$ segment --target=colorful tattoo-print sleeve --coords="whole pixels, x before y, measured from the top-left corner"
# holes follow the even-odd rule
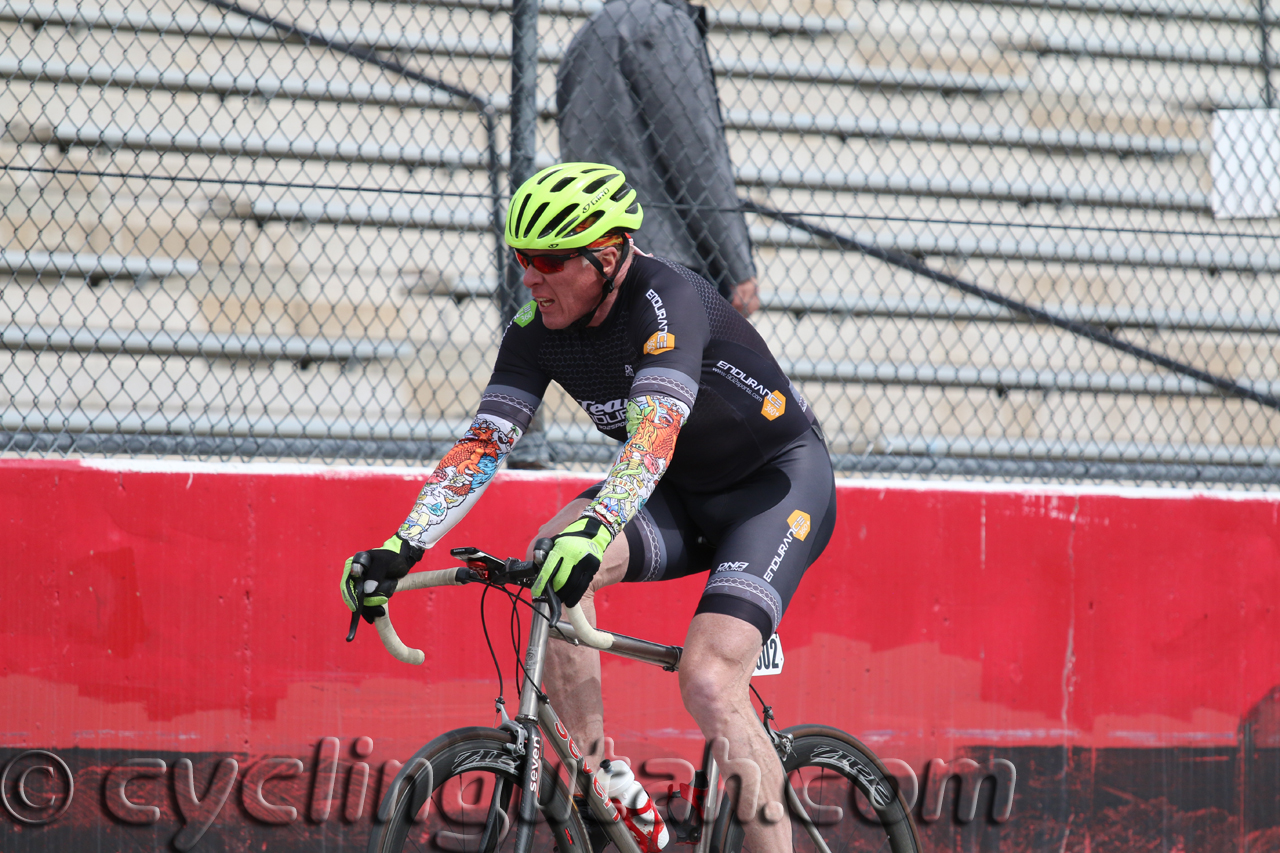
[[[597,497],[583,513],[597,518],[617,536],[626,523],[640,511],[670,464],[674,451],[677,436],[690,410],[689,406],[675,398],[657,394],[635,396],[627,401],[627,431],[629,436]]]
[[[430,548],[469,511],[492,479],[500,463],[521,435],[521,430],[509,421],[492,415],[479,414],[467,432],[441,460],[424,485],[410,513],[398,531],[400,537],[422,548]]]

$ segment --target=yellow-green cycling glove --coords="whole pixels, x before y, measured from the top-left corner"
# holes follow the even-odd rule
[[[403,540],[397,535],[393,535],[380,547],[367,551],[360,552],[345,561],[341,584],[341,591],[344,602],[353,613],[363,604],[360,614],[371,624],[376,617],[385,615],[385,605],[395,590],[398,582],[423,555],[423,550]],[[353,573],[353,564],[361,567]]]
[[[554,538],[552,547],[531,590],[535,596],[540,595],[549,581],[566,606],[575,606],[580,601],[600,567],[604,552],[613,538],[611,531],[597,518],[588,515],[573,522]]]

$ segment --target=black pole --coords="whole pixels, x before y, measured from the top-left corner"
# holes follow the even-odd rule
[[[1258,0],[1259,29],[1260,33],[1260,53],[1261,69],[1263,77],[1263,88],[1264,104],[1267,109],[1272,109],[1274,105],[1274,90],[1271,78],[1271,60],[1269,46],[1269,34],[1268,5],[1267,0]]]
[[[539,0],[514,0],[511,18],[512,25],[510,141],[509,185],[510,195],[534,173],[537,141],[537,27],[539,11]],[[504,264],[506,273],[499,285],[499,303],[503,329],[523,302],[522,269],[509,256]]]
[[[740,199],[744,210],[766,216],[813,235],[830,241],[845,249],[859,252],[998,305],[1032,320],[1059,328],[1214,387],[1227,394],[1251,400],[1269,408],[1280,410],[1280,399],[1236,382],[1207,372],[1122,340],[1107,329],[1063,318],[932,268],[916,257],[870,244],[809,223],[796,215],[775,210],[746,199]]]
[[[537,75],[538,71],[537,28],[539,13],[539,0],[514,0],[511,15],[512,26],[509,185],[511,196],[535,171],[537,144]],[[523,271],[516,262],[513,254],[503,248],[505,275],[500,274],[496,296],[500,312],[501,329],[505,329],[529,295],[522,282]],[[541,469],[551,465],[551,451],[541,427],[542,417],[540,411],[534,418],[527,431],[508,458],[508,465],[513,468]]]

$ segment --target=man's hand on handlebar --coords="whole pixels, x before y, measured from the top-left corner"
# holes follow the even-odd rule
[[[604,552],[613,538],[611,531],[594,517],[586,516],[574,521],[552,540],[552,547],[532,588],[533,596],[539,596],[549,581],[565,606],[572,607],[578,604],[600,567]]]
[[[526,587],[538,579],[542,562],[553,549],[553,539],[538,539],[533,548],[534,560],[498,559],[471,547],[451,549],[451,555],[465,563],[463,567],[409,573],[409,568],[422,557],[422,551],[393,536],[380,548],[358,554],[347,560],[341,586],[344,601],[353,612],[346,641],[353,642],[361,616],[375,625],[383,645],[393,657],[407,664],[417,665],[425,662],[423,651],[406,646],[398,636],[390,620],[387,601],[394,592],[475,583],[501,587],[511,585]],[[611,634],[595,630],[577,607],[563,610],[578,641],[597,649],[608,649],[614,640]],[[544,589],[548,578],[542,578],[538,593],[545,593],[545,602],[550,608],[544,617],[556,624],[562,613],[561,604],[554,592]],[[581,532],[563,534],[570,540],[577,538],[603,550],[609,537],[583,538],[593,525],[581,525]],[[580,577],[584,591],[595,571],[582,571],[577,575],[569,569],[570,582],[563,587],[571,588],[575,576]],[[582,592],[571,592],[578,601]]]
[[[397,584],[422,557],[423,550],[403,540],[397,535],[393,535],[380,547],[367,551],[363,551],[346,560],[341,581],[341,591],[344,602],[353,613],[359,612],[367,622],[372,623],[375,618],[385,615],[386,611],[384,606],[395,591]]]

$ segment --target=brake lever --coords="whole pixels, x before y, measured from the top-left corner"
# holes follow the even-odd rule
[[[364,605],[363,581],[356,584],[356,596],[357,606],[352,615],[346,640],[350,644],[355,638]]]
[[[537,561],[527,561],[511,558],[506,561],[502,570],[498,575],[500,583],[513,583],[525,588],[530,587],[536,580],[540,566]]]
[[[357,606],[352,615],[346,640],[348,643],[353,642],[355,638],[363,609],[364,595],[362,578],[363,574],[363,564],[355,563],[353,557],[353,576],[358,580],[355,585],[356,599]],[[357,567],[361,568],[359,574],[355,574],[354,571]]]
[[[550,604],[551,608],[551,612],[549,617],[551,626],[555,626],[560,621],[562,614],[562,603],[557,593],[548,585],[544,592],[544,596]]]

